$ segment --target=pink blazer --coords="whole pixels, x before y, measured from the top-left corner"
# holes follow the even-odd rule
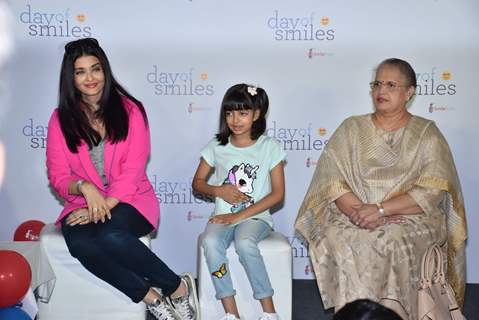
[[[56,221],[57,225],[62,218],[75,209],[87,206],[85,199],[79,195],[72,195],[68,193],[68,187],[71,182],[83,179],[94,184],[105,197],[110,196],[133,206],[156,228],[159,220],[159,203],[152,186],[146,175],[146,166],[150,152],[150,137],[149,130],[144,121],[141,112],[134,103],[123,97],[123,102],[129,114],[129,130],[126,140],[113,144],[106,140],[104,151],[104,168],[108,186],[105,188],[99,175],[90,158],[87,144],[83,142],[78,148],[78,153],[72,153],[68,148],[60,126],[57,109],[54,111],[49,121],[46,152],[46,162],[49,180],[52,187],[64,201],[64,208]]]

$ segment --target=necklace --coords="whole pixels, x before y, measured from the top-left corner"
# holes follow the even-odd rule
[[[395,132],[387,132],[387,134],[386,143],[391,146],[393,144],[394,140],[394,138]]]

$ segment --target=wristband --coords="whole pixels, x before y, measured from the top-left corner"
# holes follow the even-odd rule
[[[385,215],[385,210],[381,203],[376,203],[376,205],[378,209],[380,217],[384,217]]]
[[[85,182],[83,179],[81,179],[77,181],[75,185],[76,186],[76,190],[78,194],[82,194],[81,190],[80,189],[81,185]]]

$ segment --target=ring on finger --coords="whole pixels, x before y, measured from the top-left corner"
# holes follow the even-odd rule
[[[98,210],[99,209],[95,207],[91,210],[93,210],[93,212],[97,212]]]

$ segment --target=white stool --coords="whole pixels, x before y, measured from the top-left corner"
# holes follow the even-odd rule
[[[277,312],[282,320],[290,320],[292,316],[292,263],[291,246],[285,237],[280,232],[272,232],[270,236],[260,242],[258,246],[263,257],[265,264],[274,292],[273,301]],[[262,312],[260,303],[253,298],[253,293],[249,281],[232,244],[227,251],[227,256],[229,263],[229,270],[236,293],[235,299],[242,319],[258,319]],[[224,311],[220,301],[215,299],[215,292],[201,245],[203,234],[200,234],[198,241],[198,285],[201,320],[214,320],[219,319],[224,315]]]
[[[146,307],[144,303],[134,303],[125,295],[107,283],[97,278],[83,267],[78,260],[70,255],[61,231],[52,224],[48,224],[42,230],[40,237],[40,242],[47,256],[56,278],[55,285],[48,303],[39,301],[39,307],[38,320],[123,320],[146,320]],[[139,239],[150,248],[150,238],[146,236]]]

